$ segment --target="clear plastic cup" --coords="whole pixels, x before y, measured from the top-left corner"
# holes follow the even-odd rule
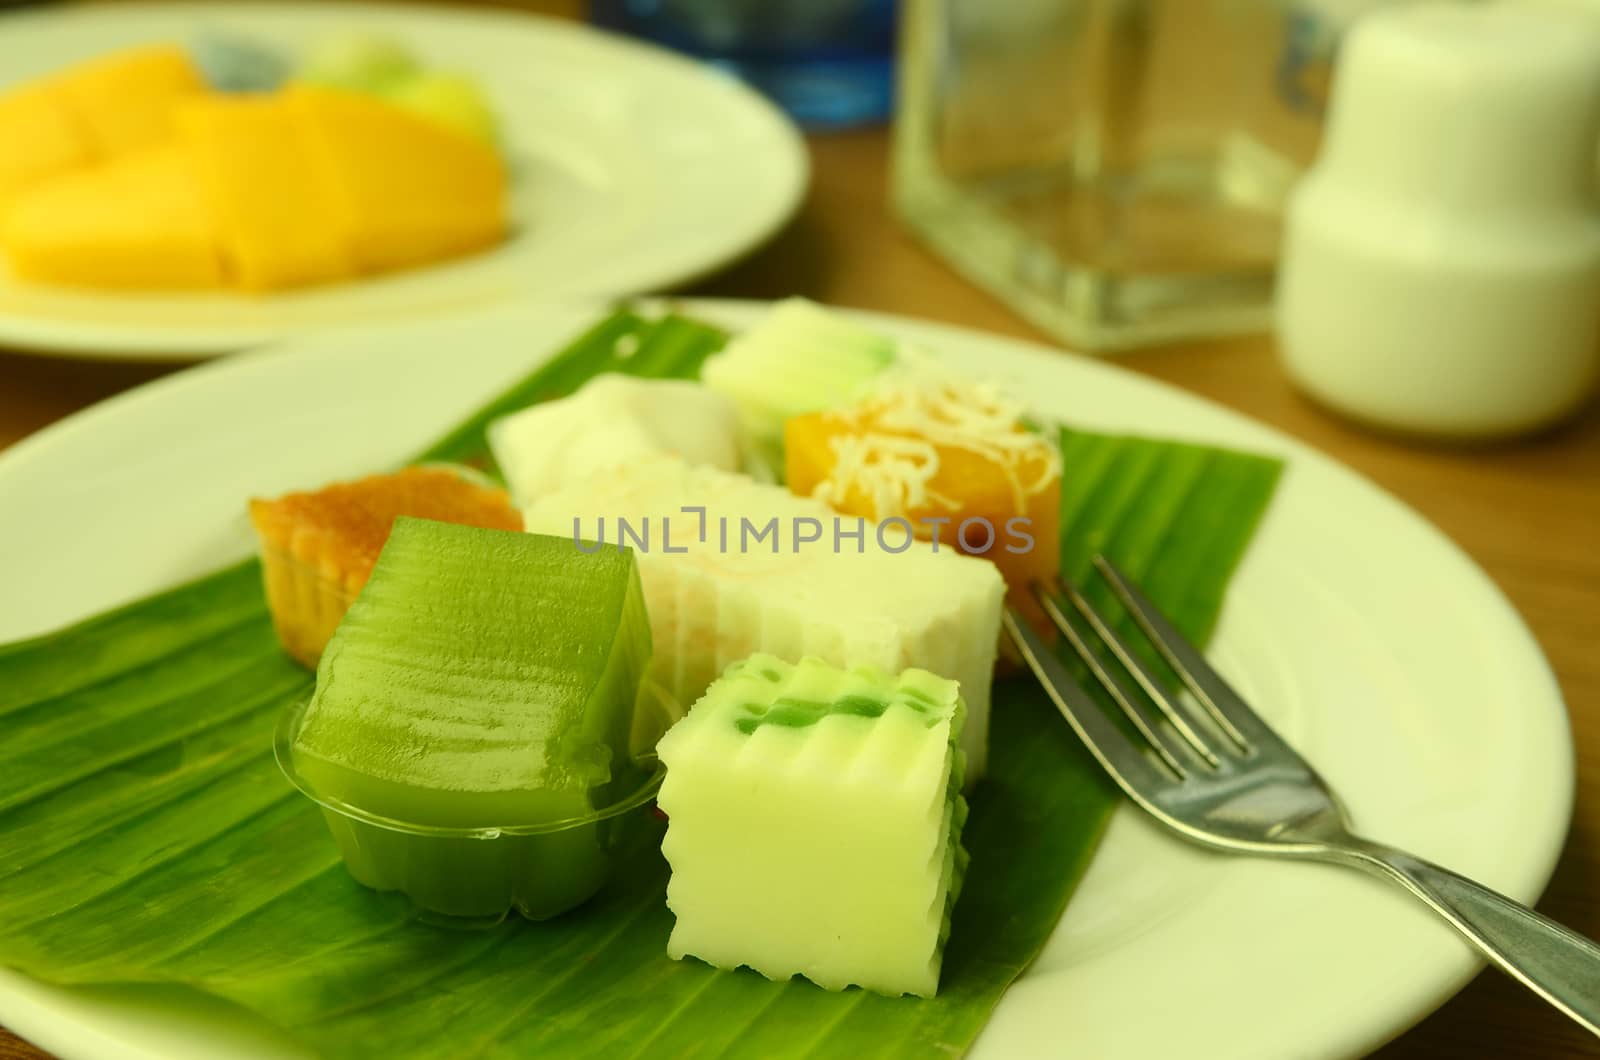
[[[403,892],[431,920],[465,928],[497,925],[513,909],[536,921],[559,915],[591,897],[609,879],[628,828],[653,800],[665,773],[654,752],[655,742],[682,712],[663,690],[649,685],[637,698],[628,757],[623,758],[609,781],[591,792],[592,810],[579,816],[555,820],[484,823],[477,827],[440,827],[394,819],[319,792],[297,766],[295,747],[309,698],[286,709],[275,731],[274,750],[280,769],[296,788],[319,805],[351,876],[371,889]]]

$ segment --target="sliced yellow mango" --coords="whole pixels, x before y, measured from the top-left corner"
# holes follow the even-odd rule
[[[71,286],[119,289],[185,289],[218,287],[223,281],[211,216],[202,202],[197,175],[187,152],[168,144],[130,154],[106,164],[58,176],[18,196],[5,222],[4,241],[14,273],[25,280]]]
[[[173,134],[173,110],[176,103],[208,92],[202,74],[185,49],[177,45],[161,44],[122,50],[76,65],[56,75],[50,81],[71,108],[99,158],[109,158],[161,142]]]
[[[372,272],[408,267],[478,250],[499,242],[507,233],[507,176],[501,157],[491,148],[453,130],[367,95],[299,84],[284,93],[309,126],[317,149],[334,180],[335,226],[344,233],[358,270]]]
[[[25,191],[45,179],[86,165],[93,157],[92,146],[59,92],[47,82],[33,82],[0,93],[0,220],[4,219],[10,203]]]
[[[309,127],[300,114],[281,95],[239,96],[199,99],[180,108],[177,118],[181,143],[192,152],[207,205],[216,221],[220,253],[230,279],[243,290],[266,291],[347,278],[354,274],[345,232],[337,222],[333,180],[321,152],[313,150]]]
[[[135,288],[212,287],[224,282],[252,291],[271,291],[421,264],[479,249],[503,239],[506,228],[506,173],[497,152],[446,127],[369,96],[313,87],[256,96],[208,94],[185,52],[160,45],[107,56],[0,97],[0,240],[17,274],[27,279],[86,287]]]

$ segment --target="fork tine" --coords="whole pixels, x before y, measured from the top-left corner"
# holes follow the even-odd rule
[[[1066,671],[1058,659],[1025,619],[1020,618],[1010,607],[1002,612],[1003,627],[1035,676],[1071,727],[1093,756],[1130,798],[1152,812],[1156,812],[1147,794],[1172,784],[1158,769],[1111,720]]]
[[[1142,592],[1103,555],[1096,555],[1092,561],[1145,634],[1217,725],[1242,751],[1249,753],[1255,745],[1287,746],[1207,662],[1199,650],[1180,633]]]
[[[1070,622],[1051,596],[1036,584],[1033,589],[1036,598],[1052,622],[1097,682],[1112,699],[1168,768],[1181,778],[1189,771],[1180,760],[1181,751],[1160,727],[1157,720],[1115,674],[1110,671],[1084,638]]]
[[[1218,757],[1191,724],[1189,717],[1148,666],[1093,608],[1075,586],[1063,576],[1057,576],[1057,586],[1150,699],[1196,754],[1213,767],[1221,765]]]

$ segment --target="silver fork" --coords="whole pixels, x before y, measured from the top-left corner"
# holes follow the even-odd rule
[[[1120,727],[1068,672],[1042,637],[1009,608],[1003,618],[1006,630],[1036,677],[1092,754],[1132,800],[1181,836],[1218,850],[1328,862],[1358,868],[1401,885],[1444,918],[1497,965],[1594,1034],[1600,1035],[1600,946],[1508,898],[1444,868],[1352,833],[1337,797],[1312,767],[1257,715],[1127,577],[1099,555],[1094,564],[1151,644],[1186,686],[1194,705],[1175,695],[1072,585],[1059,581],[1050,592],[1035,586],[1035,596],[1060,633],[1139,735]],[[1106,659],[1067,615],[1062,600],[1106,648]]]

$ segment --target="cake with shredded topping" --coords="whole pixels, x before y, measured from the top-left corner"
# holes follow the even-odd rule
[[[1047,437],[1029,429],[1022,406],[989,383],[972,381],[926,364],[908,364],[886,373],[864,399],[852,406],[795,417],[786,422],[786,482],[794,493],[820,500],[839,511],[876,520],[905,519],[918,537],[991,560],[1006,578],[1014,604],[1031,616],[1040,617],[1028,585],[1052,580],[1059,571],[1058,531],[1062,466],[1059,448]]]

